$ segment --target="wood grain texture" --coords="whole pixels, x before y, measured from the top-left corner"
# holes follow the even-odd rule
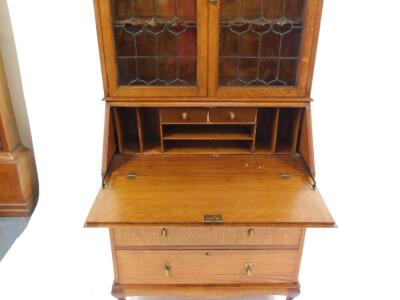
[[[105,109],[105,118],[104,129],[103,146],[102,169],[102,177],[104,178],[108,171],[109,166],[112,160],[118,149],[118,142],[116,141],[117,137],[115,135],[115,123],[113,120],[112,112],[115,111],[111,108],[110,104],[106,104]]]
[[[296,266],[298,258],[298,251],[292,250],[184,250],[180,251],[174,250],[156,250],[152,251],[140,250],[135,251],[131,250],[117,250],[116,252],[119,277],[119,283],[124,284],[222,284],[279,283],[297,283]],[[246,275],[245,263],[252,263],[252,275]],[[170,266],[170,276],[166,276],[163,267],[164,262]]]
[[[306,0],[304,32],[301,44],[296,87],[219,87],[220,1],[213,5],[207,0],[197,0],[198,42],[197,87],[139,87],[119,86],[112,19],[111,0],[94,0],[106,104],[106,116],[103,171],[110,171],[106,187],[100,191],[86,222],[87,227],[109,227],[114,266],[115,278],[112,294],[121,300],[128,296],[146,295],[195,296],[202,297],[264,295],[285,295],[291,300],[300,293],[298,277],[305,236],[306,227],[334,227],[335,223],[318,191],[311,186],[315,172],[312,139],[310,100],[311,86],[323,0]],[[223,219],[223,225],[204,225],[204,214],[221,214]],[[117,108],[121,111],[127,108],[137,113],[112,116],[111,112]],[[245,131],[233,128],[239,121],[250,122]],[[252,263],[252,276],[246,276],[245,263]],[[169,262],[171,276],[166,277],[162,265]],[[150,107],[157,119],[142,112]],[[128,155],[116,154],[118,146]],[[136,173],[135,179],[127,179],[128,173]],[[227,119],[233,110],[236,121]],[[280,155],[299,151],[301,155]],[[189,114],[188,119],[181,118],[184,111]],[[166,237],[160,236],[163,228],[167,231]],[[254,230],[254,235],[249,236],[249,229]],[[137,123],[137,128],[130,127],[133,123]],[[259,113],[269,110],[273,113]]]
[[[34,156],[32,151],[24,147],[20,144],[12,153],[0,153],[0,216],[27,216],[31,214],[37,202],[39,191],[37,174]]]
[[[299,247],[302,236],[302,228],[291,228],[239,227],[222,227],[218,226],[196,227],[178,227],[172,226],[170,227],[149,227],[119,228],[111,229],[113,232],[114,242],[116,247],[131,247],[144,246],[151,247],[156,246],[160,247],[173,246],[253,246],[284,246]],[[167,235],[163,237],[161,234],[162,229],[166,230]]]
[[[221,214],[226,225],[257,225],[321,227],[331,227],[335,224],[319,192],[310,188],[310,182],[299,157],[279,155],[225,155],[221,156],[203,155],[165,155],[141,156],[119,156],[115,158],[110,175],[109,187],[100,191],[87,220],[87,226],[106,226],[113,227],[132,225],[176,224],[181,225],[202,225],[204,214]],[[139,176],[134,180],[127,180],[128,172],[134,172]],[[290,179],[281,178],[281,173],[289,173]]]
[[[210,108],[210,123],[229,123],[233,124],[242,123],[256,123],[256,112],[257,112],[256,108],[238,108],[227,107],[223,108]]]
[[[194,108],[179,108],[160,108],[161,123],[164,124],[168,123],[171,124],[181,124],[196,123],[207,123],[208,109],[200,107]]]
[[[17,127],[14,111],[12,106],[8,84],[8,83],[1,54],[0,52],[0,135],[1,147],[0,151],[9,152],[13,150],[21,143]]]
[[[314,151],[313,146],[312,123],[311,110],[311,106],[308,104],[305,109],[304,114],[302,128],[300,136],[299,145],[299,152],[302,156],[304,160],[311,175],[315,177],[316,173],[315,168]]]

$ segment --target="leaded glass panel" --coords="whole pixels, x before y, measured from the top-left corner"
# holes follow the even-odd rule
[[[113,27],[115,39],[119,84],[123,86],[196,86],[197,62],[197,41],[196,0],[112,0],[113,22]]]
[[[297,72],[304,22],[304,13],[306,0],[221,0],[219,67],[219,86],[296,86]]]

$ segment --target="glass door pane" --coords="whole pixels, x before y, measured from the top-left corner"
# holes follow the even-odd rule
[[[308,0],[221,0],[220,17],[219,76],[218,80],[219,86],[231,87],[252,86],[266,87],[271,86],[281,86],[292,87],[296,86],[298,65],[303,31],[305,5]]]
[[[111,1],[118,79],[119,86],[161,86],[166,87],[197,86],[197,9],[196,0],[113,0]]]

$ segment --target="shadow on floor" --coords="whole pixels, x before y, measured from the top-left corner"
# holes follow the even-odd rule
[[[16,240],[22,233],[26,228],[29,222],[30,217],[20,217],[16,218],[0,217],[0,262]]]

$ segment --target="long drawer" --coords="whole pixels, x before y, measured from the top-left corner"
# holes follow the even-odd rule
[[[180,250],[140,250],[136,251],[130,250],[116,250],[116,257],[120,284],[227,284],[256,283],[290,283],[297,282],[297,271],[299,260],[299,252],[295,250]]]
[[[246,227],[230,227],[207,226],[203,227],[146,227],[124,228],[117,228],[113,229],[114,241],[116,247],[131,246],[291,246],[295,247],[299,246],[302,234],[302,228],[286,228],[256,227],[252,228]]]

